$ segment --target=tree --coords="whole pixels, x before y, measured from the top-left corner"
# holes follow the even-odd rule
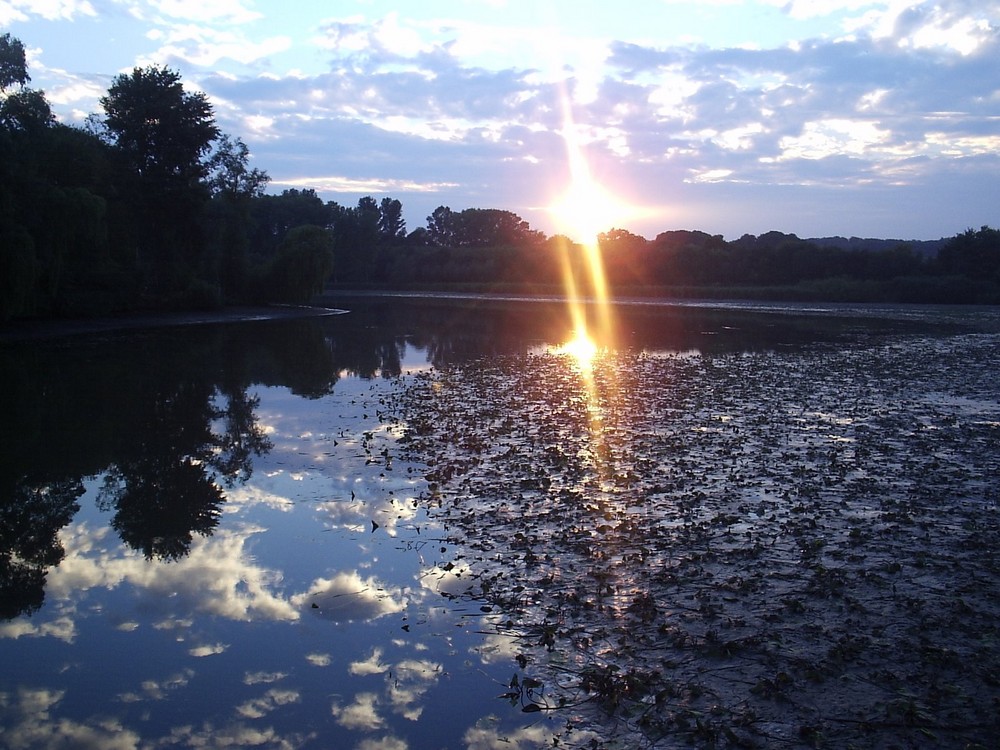
[[[213,197],[208,216],[211,235],[210,244],[212,261],[209,276],[220,284],[225,299],[238,299],[245,298],[247,292],[248,254],[250,239],[250,207],[253,200],[262,196],[270,178],[264,171],[249,168],[249,149],[241,139],[222,135],[218,140],[216,149],[208,161],[209,173],[208,185]]]
[[[378,202],[371,196],[361,197],[355,209],[331,204],[335,209],[333,222],[336,281],[365,282],[370,281],[375,254],[375,250],[380,238],[381,211]]]
[[[134,178],[134,184],[128,187],[132,213],[143,229],[135,235],[137,265],[155,302],[172,302],[187,293],[203,288],[212,271],[205,268],[205,242],[199,220],[210,195],[205,180],[209,168],[204,156],[219,133],[214,121],[212,107],[203,93],[185,93],[177,72],[152,66],[116,77],[106,96],[101,99],[107,132],[115,148]]]
[[[0,102],[0,126],[10,131],[22,131],[32,133],[36,133],[47,127],[51,126],[55,121],[51,108],[42,91],[25,88],[17,92],[10,94]]]
[[[386,197],[380,202],[380,211],[379,230],[382,240],[391,242],[405,239],[406,235],[405,221],[402,217],[402,205],[399,200]]]
[[[215,151],[208,161],[209,178],[208,184],[213,196],[223,196],[233,199],[255,198],[263,195],[270,178],[263,170],[249,168],[249,149],[241,139],[222,134],[218,139]]]
[[[333,238],[330,231],[322,227],[306,225],[294,228],[288,233],[272,265],[269,277],[270,296],[281,301],[294,303],[306,302],[313,296],[321,292],[333,268],[334,259]]]
[[[13,37],[8,32],[0,36],[0,91],[4,91],[15,84],[23,87],[31,79],[27,72],[26,56],[23,44],[19,39]]]
[[[951,238],[938,253],[938,265],[945,274],[963,275],[975,279],[1000,281],[1000,230],[983,225],[979,231],[970,228],[963,233]]]
[[[211,105],[203,93],[185,93],[178,73],[167,68],[151,66],[144,69],[136,68],[129,74],[121,74],[115,78],[106,96],[100,100],[106,115],[105,124],[116,146],[138,176],[157,183],[159,187],[190,187],[192,181],[201,181],[209,168],[202,158],[219,134]]]
[[[427,219],[427,229],[431,242],[438,247],[454,247],[456,232],[456,215],[448,206],[439,206]]]

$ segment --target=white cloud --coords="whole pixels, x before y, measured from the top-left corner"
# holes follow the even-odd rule
[[[310,653],[305,656],[307,662],[314,666],[321,667],[328,667],[332,662],[332,655],[325,653]]]
[[[860,16],[845,22],[845,28],[852,33],[867,33],[878,39],[892,40],[902,49],[942,49],[969,56],[989,40],[995,38],[1000,24],[1000,7],[995,3],[983,3],[972,0],[952,0],[948,2],[891,0],[887,2],[867,4],[876,6]]]
[[[239,621],[262,620],[288,621],[298,619],[299,613],[294,604],[274,590],[281,581],[280,572],[259,566],[246,551],[247,541],[264,529],[252,526],[220,531],[211,537],[196,537],[187,556],[175,562],[148,561],[141,555],[116,546],[113,553],[100,544],[109,532],[109,528],[92,529],[85,524],[72,524],[61,530],[60,537],[66,553],[65,559],[48,574],[47,597],[61,609],[70,608],[92,588],[116,588],[126,584],[134,587],[147,614],[162,613],[162,623],[189,622],[193,613],[207,613]]]
[[[27,21],[33,16],[39,17],[48,21],[71,20],[80,16],[97,16],[96,11],[88,0],[0,0],[0,26],[8,25],[14,22],[22,22]]]
[[[412,721],[418,721],[423,711],[422,701],[425,695],[440,677],[442,668],[440,664],[427,660],[407,659],[396,664],[393,672],[394,678],[388,685],[388,696],[395,712]]]
[[[244,718],[255,719],[263,717],[280,707],[301,701],[301,694],[295,690],[270,689],[261,696],[243,703],[236,707],[236,713]]]
[[[368,658],[364,660],[350,663],[348,671],[353,675],[361,676],[385,673],[390,670],[391,666],[382,662],[383,649],[376,647]]]
[[[77,635],[77,629],[73,616],[65,615],[46,622],[38,622],[31,618],[24,616],[5,622],[0,623],[0,638],[16,639],[22,637],[51,637],[69,643],[73,643]]]
[[[161,64],[165,60],[176,58],[198,66],[210,68],[225,60],[230,60],[247,66],[289,49],[293,42],[288,36],[274,36],[259,42],[252,42],[241,33],[227,29],[216,29],[194,24],[170,26],[166,29],[156,29],[149,33],[150,38],[160,44],[159,48],[138,58],[136,62],[139,66]]]
[[[264,684],[276,682],[280,681],[288,677],[288,673],[284,672],[256,672],[254,673],[246,673],[243,680],[244,684],[249,685]]]
[[[386,586],[373,577],[363,578],[355,571],[337,573],[331,578],[320,578],[315,580],[307,592],[293,596],[291,600],[294,605],[325,619],[340,622],[370,620],[401,611],[405,608],[407,599],[401,589]]]
[[[887,141],[890,133],[880,128],[876,122],[834,118],[825,120],[806,122],[800,135],[782,138],[779,145],[782,151],[781,159],[820,159],[831,156],[846,154],[860,156],[870,149]]]
[[[271,727],[259,727],[239,721],[223,725],[218,725],[208,722],[197,728],[189,724],[173,728],[169,737],[169,745],[202,748],[242,748],[259,747],[292,748],[305,746],[311,740],[315,739],[315,733],[290,733],[283,736]]]
[[[482,720],[466,731],[463,739],[466,750],[526,750],[553,746],[557,746],[559,741],[558,735],[541,722],[527,727],[522,727],[512,730],[506,728],[501,729],[496,721]],[[584,747],[589,739],[600,745],[600,739],[594,732],[579,729],[574,731],[573,738],[575,746]]]
[[[134,750],[140,746],[141,738],[133,731],[125,728],[117,719],[99,719],[87,725],[65,717],[53,722],[50,713],[64,697],[65,691],[21,688],[14,693],[0,693],[0,714],[3,718],[3,742],[6,747],[15,748],[69,747],[90,748],[100,748],[108,750]]]
[[[273,185],[284,187],[309,188],[324,192],[343,193],[373,193],[418,192],[436,193],[446,189],[460,187],[457,183],[445,182],[429,183],[398,179],[390,179],[378,178],[362,179],[338,176],[315,176],[272,180]]]
[[[196,673],[191,669],[185,669],[162,680],[147,680],[143,681],[138,692],[129,692],[120,694],[116,697],[120,702],[133,703],[148,700],[165,700],[172,692],[187,686]]]
[[[263,18],[263,14],[248,7],[248,3],[243,0],[213,0],[209,2],[202,0],[151,0],[150,5],[157,11],[169,17],[204,23],[237,24],[243,24]]]
[[[228,649],[228,644],[215,643],[217,644],[207,644],[190,648],[187,652],[192,656],[198,658],[220,654],[224,652]]]
[[[391,736],[379,739],[367,738],[363,740],[357,745],[356,750],[408,750],[409,746],[405,740]]]
[[[385,726],[385,720],[378,714],[377,707],[379,699],[375,693],[361,693],[355,695],[353,703],[343,706],[336,702],[331,705],[331,711],[338,724],[348,729],[355,730],[373,731]]]

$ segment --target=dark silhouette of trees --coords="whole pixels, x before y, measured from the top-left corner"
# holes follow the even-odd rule
[[[456,213],[446,206],[439,206],[427,219],[427,229],[431,243],[439,247],[459,248],[464,247],[508,247],[540,244],[544,236],[530,228],[529,224],[514,213],[507,210],[471,208]]]
[[[61,562],[65,554],[58,537],[59,531],[68,524],[79,508],[78,499],[84,492],[83,484],[77,479],[65,479],[37,482],[25,479],[13,488],[4,486],[0,491],[0,620],[11,619],[22,614],[31,614],[40,608],[44,600],[44,588],[47,570]]]
[[[4,91],[15,85],[23,88],[30,80],[27,69],[25,49],[22,42],[8,33],[4,33],[0,38],[0,91]]]
[[[95,315],[143,309],[213,307],[226,303],[302,300],[326,283],[399,286],[474,285],[528,290],[561,285],[565,271],[584,268],[584,249],[563,237],[547,238],[510,210],[437,207],[422,226],[408,233],[400,200],[363,196],[354,207],[325,202],[311,189],[288,189],[277,195],[265,194],[269,176],[249,163],[250,150],[240,138],[220,134],[205,94],[186,92],[176,71],[152,65],[115,77],[102,103],[104,117],[92,116],[87,130],[57,124],[43,92],[30,89],[23,43],[6,33],[0,38],[0,318]],[[650,241],[623,228],[611,228],[598,238],[612,292],[944,302],[992,302],[1000,300],[997,230],[984,227],[947,240],[916,243],[836,237],[808,240],[774,231],[726,242],[721,236],[686,230],[666,230]],[[310,227],[289,241],[292,231]],[[330,234],[329,244],[315,228]]]
[[[178,73],[167,68],[151,66],[117,76],[101,102],[105,112],[104,125],[118,155],[132,175],[128,203],[143,228],[134,235],[138,267],[143,272],[151,294],[168,298],[197,291],[196,280],[204,277],[203,254],[205,242],[201,232],[201,222],[197,221],[210,196],[205,180],[210,167],[205,157],[219,133],[211,106],[204,94],[185,92]]]
[[[380,201],[380,218],[379,223],[380,243],[385,244],[392,244],[402,242],[406,237],[406,226],[402,214],[402,203],[397,199],[385,197]]]
[[[984,226],[979,231],[969,229],[948,241],[938,254],[938,264],[943,273],[949,275],[959,275],[974,279],[979,279],[1000,282],[1000,230]]]
[[[249,167],[249,149],[243,141],[224,134],[217,139],[215,151],[208,160],[208,186],[213,198],[208,206],[209,248],[210,266],[208,275],[218,283],[223,299],[227,301],[242,301],[250,297],[249,280],[250,271],[251,207],[254,200],[262,197],[270,178],[263,170]]]
[[[272,297],[285,302],[304,303],[322,291],[325,279],[329,276],[334,264],[334,240],[331,230],[313,225],[304,225],[292,229],[286,236],[265,277]]]

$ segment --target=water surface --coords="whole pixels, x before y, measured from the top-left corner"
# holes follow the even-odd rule
[[[0,459],[0,722],[3,744],[12,747],[86,746],[119,747],[215,746],[404,748],[435,747],[551,746],[553,737],[565,736],[559,712],[521,710],[539,703],[505,699],[530,650],[500,602],[470,592],[459,525],[433,502],[440,473],[398,442],[408,432],[399,392],[416,378],[456,368],[486,369],[512,357],[524,367],[571,336],[571,320],[560,303],[517,300],[353,298],[338,301],[349,314],[313,319],[153,328],[5,344],[0,350],[3,455]],[[993,313],[915,308],[818,308],[636,304],[619,309],[619,345],[623,352],[707,360],[767,352],[795,359],[802,352],[992,335]],[[989,393],[984,403],[958,402],[955,408],[993,414]],[[483,415],[464,414],[475,433]]]

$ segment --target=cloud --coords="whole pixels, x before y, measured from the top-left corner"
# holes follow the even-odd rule
[[[275,186],[305,189],[313,189],[325,192],[356,194],[385,194],[419,192],[424,193],[439,193],[447,189],[459,187],[456,182],[424,183],[399,179],[369,178],[365,179],[340,176],[306,176],[289,179],[271,181]]]
[[[328,667],[332,662],[332,655],[325,653],[310,653],[305,656],[307,662],[314,666],[321,667]]]
[[[235,24],[243,24],[263,18],[263,14],[250,8],[248,3],[243,0],[213,0],[213,2],[204,2],[204,0],[149,0],[150,6],[156,11],[168,17],[181,19],[204,23],[216,23],[228,25]]]
[[[385,720],[378,714],[377,707],[379,699],[375,693],[361,693],[355,695],[353,703],[343,706],[336,702],[331,705],[331,712],[338,724],[347,729],[356,730],[372,731],[382,728],[385,724]]]
[[[406,659],[396,664],[393,671],[394,677],[388,684],[388,698],[395,712],[412,721],[418,721],[423,711],[422,701],[425,695],[441,676],[442,668],[440,664],[428,660]]]
[[[281,734],[271,727],[261,727],[240,721],[224,724],[215,724],[209,721],[197,728],[191,725],[185,725],[173,728],[169,737],[164,743],[177,746],[222,748],[231,747],[242,748],[257,747],[296,748],[304,746],[316,738],[316,733],[292,732]]]
[[[293,596],[291,601],[295,606],[311,612],[319,617],[337,622],[351,622],[376,619],[405,609],[407,600],[401,589],[386,586],[373,577],[362,578],[357,571],[339,572],[331,578],[317,578],[306,592]]]
[[[134,731],[127,729],[116,719],[103,719],[92,724],[84,724],[65,717],[53,722],[50,712],[62,701],[65,691],[21,688],[13,693],[0,693],[0,715],[4,729],[3,738],[5,746],[13,748],[44,747],[98,747],[110,750],[133,750],[141,746],[141,738]]]
[[[196,673],[191,669],[185,669],[162,680],[147,680],[143,681],[138,691],[119,694],[116,699],[125,703],[133,703],[148,700],[165,700],[172,692],[187,686]]]
[[[217,644],[207,644],[190,648],[187,652],[192,656],[198,658],[215,655],[225,652],[229,648],[228,644],[215,643]]]
[[[32,619],[25,616],[6,622],[0,622],[0,638],[16,639],[22,637],[51,637],[69,643],[73,643],[77,635],[76,623],[71,615],[63,615],[46,622],[37,622],[37,618]]]
[[[214,537],[195,537],[189,556],[174,562],[149,562],[141,555],[119,546],[105,547],[104,542],[109,533],[108,527],[92,528],[85,523],[72,523],[60,532],[60,539],[66,552],[64,560],[48,573],[46,594],[53,617],[45,623],[38,619],[20,618],[0,625],[0,637],[53,637],[71,642],[75,636],[74,611],[92,588],[114,589],[128,584],[136,592],[138,608],[143,610],[142,620],[160,617],[159,627],[186,627],[195,613],[205,613],[240,621],[260,620],[291,621],[300,617],[297,607],[273,589],[281,582],[281,573],[256,564],[245,550],[250,537],[263,531],[260,527],[247,526],[217,532]]]
[[[236,707],[236,713],[244,718],[253,719],[262,718],[276,709],[289,704],[298,703],[301,699],[300,693],[295,690],[270,689],[261,696],[247,701]]]
[[[189,63],[196,66],[209,67],[217,66],[221,61],[230,60],[245,65],[251,65],[290,48],[292,41],[288,36],[269,37],[259,42],[252,42],[243,34],[227,29],[215,29],[193,24],[167,26],[166,30],[152,30],[147,36],[160,44],[158,49],[137,58],[136,64],[140,66],[161,65],[166,61]]]
[[[280,681],[288,677],[288,673],[284,672],[254,672],[254,673],[245,673],[243,681],[245,685],[267,684]]]
[[[97,16],[96,10],[88,0],[5,0],[0,3],[0,26],[6,26],[15,22],[21,22],[28,21],[33,16],[49,21],[66,20],[72,20],[81,16]]]
[[[477,725],[467,730],[463,738],[466,750],[525,750],[559,745],[559,736],[542,723],[514,729],[501,729],[495,721],[479,721]],[[593,731],[577,729],[573,734],[574,745],[580,747],[585,747],[587,741],[592,741],[599,746],[601,738]]]
[[[357,745],[356,750],[408,750],[409,746],[405,740],[391,736],[378,739],[366,738]]]
[[[377,647],[373,649],[371,656],[364,660],[353,662],[349,665],[349,673],[356,676],[361,676],[385,673],[391,669],[390,665],[386,664],[382,662],[383,650]]]

